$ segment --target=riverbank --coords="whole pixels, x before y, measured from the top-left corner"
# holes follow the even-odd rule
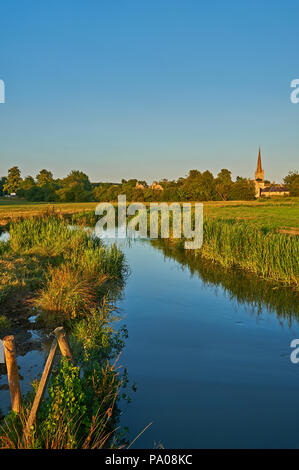
[[[32,404],[34,392],[27,394],[23,399],[23,409],[20,415],[9,413],[0,430],[0,448],[94,448],[118,445],[122,437],[115,433],[119,412],[116,405],[118,392],[125,378],[112,364],[122,348],[126,330],[115,329],[115,322],[118,318],[113,302],[122,288],[127,274],[127,267],[123,254],[115,245],[108,247],[99,240],[92,239],[88,233],[80,229],[72,230],[62,218],[52,215],[36,218],[30,218],[10,224],[10,241],[0,243],[2,269],[0,275],[1,338],[4,334],[12,333],[20,322],[28,321],[34,314],[36,327],[48,333],[58,326],[63,325],[68,333],[76,364],[71,364],[62,359],[56,366],[56,372],[50,380],[47,397],[41,405],[35,426],[26,442],[22,438],[24,425]],[[34,391],[38,385],[34,382]]]
[[[205,215],[203,226],[203,244],[200,249],[190,250],[189,256],[199,257],[213,261],[226,268],[235,267],[251,272],[264,279],[274,281],[298,289],[299,285],[299,237],[295,229],[291,231],[281,229],[283,222],[279,224],[278,217],[280,206],[271,207],[276,211],[276,218],[270,216],[259,221],[238,217],[220,217]],[[95,226],[98,217],[92,212],[72,215],[70,220],[75,224],[86,226]],[[171,236],[172,231],[170,228],[170,236],[168,243],[184,250],[185,238],[175,239]],[[148,210],[148,233],[150,232]],[[170,226],[173,221],[170,213]],[[194,224],[194,212],[192,212],[193,222]],[[281,206],[285,212],[285,206]],[[295,215],[298,208],[295,207]]]
[[[294,236],[289,234],[279,233],[266,227],[257,227],[244,221],[213,219],[206,218],[204,222],[203,231],[203,244],[201,250],[193,250],[193,256],[199,256],[210,260],[215,261],[225,267],[237,267],[251,272],[267,280],[271,280],[299,289],[299,236]],[[172,240],[171,242],[179,246],[182,244],[182,240]]]

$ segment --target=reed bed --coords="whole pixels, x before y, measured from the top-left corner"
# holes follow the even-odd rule
[[[260,275],[264,278],[282,282],[282,283],[298,287],[299,283],[299,237],[282,234],[256,227],[244,222],[239,222],[232,220],[206,219],[204,223],[204,240],[202,248],[196,252],[206,258],[215,260],[224,266],[237,266]]]
[[[79,228],[70,227],[67,222],[57,215],[45,215],[41,217],[28,218],[12,224],[10,228],[10,239],[7,250],[15,256],[22,256],[29,262],[34,257],[40,260],[44,267],[44,271],[41,280],[42,288],[34,294],[33,303],[49,319],[63,319],[67,320],[84,315],[93,308],[97,306],[103,292],[103,286],[106,281],[120,280],[125,276],[127,269],[123,253],[114,245],[106,246],[98,239],[93,239],[91,234]]]

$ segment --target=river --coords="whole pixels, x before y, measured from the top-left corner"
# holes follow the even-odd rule
[[[118,303],[129,335],[118,363],[127,368],[131,385],[136,382],[137,392],[130,392],[132,400],[129,404],[122,402],[121,426],[129,426],[129,437],[131,441],[151,422],[151,426],[137,439],[133,448],[152,448],[158,445],[173,448],[299,448],[299,401],[299,364],[293,364],[290,359],[292,339],[299,338],[298,311],[298,299],[294,292],[238,271],[229,271],[168,247],[161,242],[135,241],[118,241],[125,254],[132,273],[127,280],[122,299]],[[41,370],[45,354],[37,348],[33,349],[18,359],[23,377],[22,391],[29,389],[29,382]],[[5,412],[9,399],[9,391],[1,389],[0,394],[0,406]],[[8,379],[3,375],[0,379],[0,388]]]

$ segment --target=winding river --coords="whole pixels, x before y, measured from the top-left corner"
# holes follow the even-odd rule
[[[163,242],[153,242],[141,240],[117,241],[124,251],[131,270],[122,298],[117,304],[123,315],[122,323],[126,324],[129,335],[119,363],[127,368],[131,383],[136,382],[137,392],[130,392],[132,403],[121,403],[121,425],[129,427],[129,437],[131,441],[152,421],[152,425],[135,441],[134,448],[151,448],[161,445],[167,448],[299,448],[299,364],[293,364],[290,359],[292,339],[299,338],[299,303],[295,292],[264,281],[240,271],[229,271],[169,247]],[[22,391],[29,390],[29,383],[42,368],[45,355],[44,348],[48,338],[42,338],[33,330],[28,332],[32,347],[18,359],[22,381]],[[9,401],[6,375],[0,376],[0,408],[6,412]]]

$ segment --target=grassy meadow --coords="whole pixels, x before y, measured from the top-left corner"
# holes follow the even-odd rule
[[[209,217],[218,218],[244,220],[249,223],[259,226],[266,226],[274,229],[287,231],[291,233],[299,232],[299,198],[280,197],[267,200],[263,199],[252,201],[230,201],[204,202],[204,214]],[[0,201],[0,224],[4,225],[8,222],[22,217],[26,217],[34,215],[39,215],[53,207],[58,213],[65,214],[73,214],[85,211],[93,211],[98,204],[94,202],[80,203],[33,203],[15,199],[9,200],[3,197]]]

